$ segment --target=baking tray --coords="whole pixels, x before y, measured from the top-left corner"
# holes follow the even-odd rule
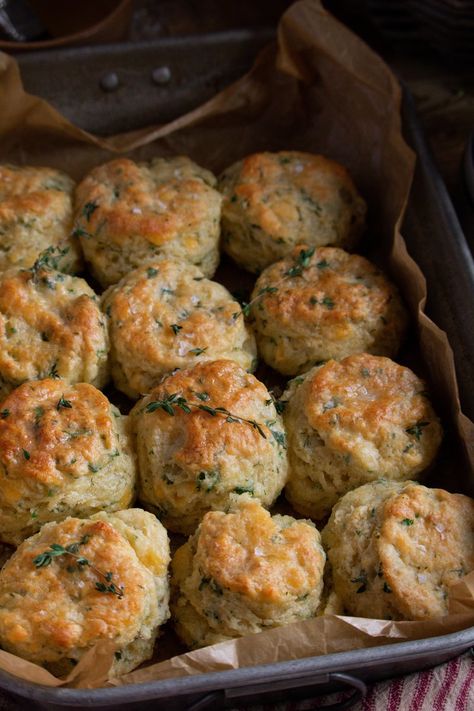
[[[27,90],[45,97],[83,128],[99,133],[136,128],[148,122],[160,123],[196,106],[234,79],[249,67],[256,52],[270,38],[271,32],[224,32],[210,36],[93,48],[64,50],[21,57],[19,61]],[[52,688],[26,682],[0,670],[0,687],[18,701],[15,708],[35,707],[55,710],[75,708],[99,708],[117,711],[165,708],[169,711],[181,709],[229,708],[251,703],[272,703],[310,697],[338,689],[351,688],[352,695],[345,704],[345,708],[364,693],[366,683],[426,668],[450,659],[474,646],[474,626],[463,631],[438,637],[280,663],[106,689],[84,690]],[[434,165],[417,120],[412,99],[405,89],[403,112],[404,135],[419,157],[403,229],[409,250],[425,274],[429,289],[427,312],[447,334],[453,348],[463,410],[469,416],[474,418],[474,395],[472,365],[474,358],[474,264],[445,186]],[[103,109],[104,95],[100,82],[106,72],[116,72],[120,78],[120,89],[106,95],[107,111]],[[161,66],[169,67],[170,81],[166,87],[158,86],[152,91],[151,71]],[[474,484],[466,481],[466,492],[473,493]]]

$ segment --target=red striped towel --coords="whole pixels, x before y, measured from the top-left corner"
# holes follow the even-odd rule
[[[372,685],[365,699],[353,705],[350,711],[474,711],[474,660],[471,654],[466,654],[427,671],[411,674],[401,678]],[[301,702],[276,704],[270,707],[266,706],[239,707],[239,711],[273,711],[305,711],[322,708],[326,705],[340,702],[347,698],[347,693],[339,693]]]

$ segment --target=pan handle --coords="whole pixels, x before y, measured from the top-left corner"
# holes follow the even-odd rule
[[[202,711],[210,707],[219,708],[219,703],[226,699],[239,698],[243,699],[248,696],[271,691],[302,687],[318,683],[343,685],[352,689],[352,695],[340,702],[333,704],[316,707],[320,709],[325,709],[331,711],[343,711],[362,699],[367,694],[367,686],[361,679],[344,673],[330,673],[316,680],[306,677],[293,679],[275,683],[261,684],[213,692],[207,694],[187,708],[187,711]],[[265,700],[262,705],[265,706]]]

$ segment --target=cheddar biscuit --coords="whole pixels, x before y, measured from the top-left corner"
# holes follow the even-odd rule
[[[252,155],[230,166],[219,179],[219,186],[224,196],[222,213],[223,245],[226,252],[240,265],[252,272],[258,272],[289,254],[296,245],[303,243],[313,246],[333,245],[350,248],[356,243],[365,226],[366,204],[358,193],[348,172],[343,166],[323,156],[295,151],[283,151],[276,153],[263,152]]]
[[[117,159],[95,168],[81,181],[76,192],[75,234],[79,236],[86,258],[94,275],[104,287],[116,283],[131,270],[155,260],[160,255],[166,255],[200,267],[206,276],[213,276],[218,262],[218,244],[220,229],[221,196],[214,188],[216,180],[213,174],[184,157],[157,158],[148,163],[137,164],[126,158]]]
[[[364,352],[392,357],[397,352],[406,328],[407,315],[397,290],[377,267],[361,256],[349,254],[342,249],[329,247],[311,248],[299,246],[289,256],[265,269],[257,281],[252,294],[251,314],[254,324],[259,352],[263,359],[276,370],[285,375],[296,375],[306,371],[319,362],[331,358],[342,358],[353,353]]]
[[[205,278],[200,270],[183,262],[162,259],[132,272],[104,294],[103,305],[105,312],[110,316],[111,362],[112,375],[116,386],[130,397],[137,398],[151,390],[163,376],[178,368],[189,367],[203,361],[224,358],[234,360],[245,369],[253,369],[255,365],[256,347],[253,335],[239,316],[240,307],[224,286]]]
[[[26,383],[14,390],[0,405],[0,539],[6,542],[16,544],[39,529],[44,522],[63,519],[70,515],[87,516],[101,510],[114,511],[128,507],[134,498],[135,466],[130,447],[127,421],[99,390],[91,385],[83,383],[72,386],[59,379],[46,379]]]
[[[199,647],[226,639],[238,637],[315,616],[321,598],[325,555],[320,543],[320,534],[311,522],[278,515],[272,517],[258,502],[242,497],[229,513],[217,512],[207,513],[197,531],[176,553],[172,561],[173,583],[177,592],[172,609],[178,634],[189,647]]]
[[[188,534],[193,532],[205,513],[210,510],[226,510],[233,496],[246,493],[256,498],[265,506],[271,506],[283,488],[287,472],[286,442],[282,423],[269,392],[264,385],[234,362],[226,360],[203,362],[190,369],[181,370],[167,378],[147,396],[136,404],[130,415],[135,436],[140,474],[138,496],[143,503],[157,512],[168,529]]]
[[[169,617],[167,571],[169,547],[166,531],[152,515],[136,508],[110,515],[102,513],[90,519],[69,518],[59,523],[48,523],[35,535],[23,542],[0,573],[0,642],[3,649],[44,666],[58,676],[66,675],[89,648],[101,640],[113,640],[116,646],[115,659],[110,676],[128,672],[150,657],[159,626]]]
[[[363,353],[349,356],[339,361],[331,360],[312,369],[308,373],[293,380],[281,399],[285,405],[284,418],[288,436],[289,458],[289,478],[285,493],[297,512],[318,520],[327,515],[340,497],[348,491],[380,477],[400,481],[414,478],[429,466],[435,457],[442,438],[441,426],[428,398],[425,384],[409,369],[399,365],[387,358]]]
[[[335,507],[322,536],[332,568],[334,586],[348,613],[365,617],[406,620],[422,620],[447,614],[449,586],[474,569],[474,501],[466,496],[428,488],[413,482],[399,483],[382,481],[367,484],[345,495]]]
[[[38,266],[29,270],[13,269],[0,273],[0,398],[5,396],[23,382],[53,375],[62,378],[68,383],[89,382],[100,388],[108,381],[108,332],[105,315],[101,312],[98,298],[85,280],[43,267]]]
[[[76,273],[82,264],[81,251],[77,239],[71,236],[73,212],[72,199],[74,181],[65,174],[52,168],[38,167],[24,167],[9,165],[0,165],[0,271],[15,267],[31,268],[45,249],[52,248],[56,250],[55,266],[61,271]]]

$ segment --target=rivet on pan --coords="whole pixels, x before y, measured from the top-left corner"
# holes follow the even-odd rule
[[[171,72],[168,66],[163,66],[154,69],[151,74],[152,79],[154,83],[158,85],[162,85],[166,84],[170,81],[171,77]]]
[[[117,73],[113,72],[109,72],[103,76],[100,81],[100,86],[103,91],[109,92],[114,91],[119,87],[120,83],[119,77],[118,77]]]

